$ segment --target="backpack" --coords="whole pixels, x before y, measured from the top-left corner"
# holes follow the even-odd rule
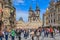
[[[53,32],[53,30],[54,29],[50,28],[50,32]]]

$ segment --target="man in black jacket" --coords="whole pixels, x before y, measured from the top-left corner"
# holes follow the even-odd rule
[[[21,40],[21,30],[17,30],[18,32],[17,31],[17,35],[19,39],[20,40]]]

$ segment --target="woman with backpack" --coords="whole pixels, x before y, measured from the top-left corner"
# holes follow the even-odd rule
[[[38,28],[36,34],[37,40],[39,40],[40,33]]]
[[[50,27],[50,32],[52,39],[53,37],[53,29],[51,25]]]
[[[5,35],[5,39],[8,40],[8,37],[9,33],[6,29],[4,33]]]

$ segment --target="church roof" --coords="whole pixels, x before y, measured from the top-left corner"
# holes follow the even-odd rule
[[[23,18],[21,17],[20,16],[19,21],[23,21]]]

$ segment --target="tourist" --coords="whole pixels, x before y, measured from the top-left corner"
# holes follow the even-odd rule
[[[0,31],[0,40],[2,40],[3,34],[1,30]]]
[[[12,40],[14,40],[16,34],[14,28],[13,30],[12,28],[11,33]]]
[[[20,40],[21,40],[21,30],[19,29],[17,33],[17,35],[19,39]]]
[[[37,40],[39,40],[40,33],[38,28],[37,30],[36,35],[37,36]]]
[[[36,35],[37,30],[34,31],[35,37]]]
[[[37,29],[39,30],[40,33],[40,37],[42,32],[42,27],[41,27]]]
[[[7,30],[6,29],[4,33],[5,35],[5,39],[8,40],[8,36],[9,34]]]
[[[46,37],[48,37],[49,31],[48,27],[47,29],[46,27]]]
[[[53,29],[51,25],[50,26],[50,32],[52,39],[53,37]]]
[[[41,36],[44,37],[44,36],[45,31],[43,27],[42,29]]]
[[[32,40],[34,40],[34,32],[33,29],[31,33],[30,31],[30,33]]]
[[[24,33],[24,38],[27,39],[27,38],[29,35],[29,34],[28,30],[25,30]]]

